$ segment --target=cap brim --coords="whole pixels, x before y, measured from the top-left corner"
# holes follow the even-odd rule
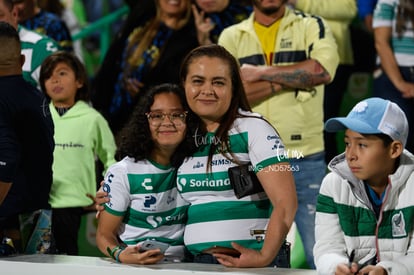
[[[343,130],[349,129],[356,132],[364,134],[375,134],[382,133],[381,131],[377,129],[372,127],[368,124],[359,120],[352,118],[342,117],[344,118],[332,118],[325,122],[325,130],[328,132],[337,132]]]

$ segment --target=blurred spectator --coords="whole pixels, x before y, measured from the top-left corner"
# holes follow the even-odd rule
[[[373,95],[379,97],[395,102],[404,112],[408,120],[409,127],[409,131],[406,148],[411,152],[414,152],[414,47],[414,35],[413,31],[414,21],[414,8],[413,1],[409,0],[379,0],[374,12],[373,25],[376,50],[380,60],[380,68],[375,71],[374,76]]]
[[[66,24],[70,32],[71,36],[81,31],[80,25],[77,18],[72,9],[68,8],[59,0],[38,0],[38,4],[41,9],[45,11],[53,13],[59,16]],[[81,41],[82,40],[72,41],[74,51],[78,58],[83,62],[83,58]]]
[[[73,51],[72,38],[69,30],[66,24],[59,16],[55,14],[41,9],[38,4],[36,0],[13,0],[18,13],[18,23],[27,28],[47,36],[55,40],[59,44],[60,48],[64,50],[69,52]]]
[[[4,21],[15,27],[18,31],[21,43],[22,54],[25,55],[25,61],[23,67],[23,75],[24,79],[36,87],[40,88],[38,83],[40,68],[41,64],[46,57],[58,49],[58,44],[52,39],[18,25],[17,20],[17,13],[13,4],[13,0],[0,0],[0,21]]]
[[[141,92],[153,85],[167,82],[172,83],[179,83],[178,71],[182,60],[187,53],[198,45],[195,28],[191,14],[191,0],[180,0],[173,2],[166,0],[141,0],[130,13],[122,30],[115,39],[108,51],[102,65],[95,78],[92,97],[92,103],[107,119],[114,134],[121,128],[130,115],[134,105]]]
[[[376,4],[377,4],[377,0],[357,0],[357,4],[358,16],[362,21],[363,22],[366,29],[371,32],[373,31],[372,22],[373,24],[373,14]]]
[[[198,33],[198,40],[201,45],[217,43],[218,37],[224,28],[240,22],[248,17],[252,11],[252,6],[244,2],[248,2],[249,1],[231,0],[194,0],[196,6],[193,7],[193,12]]]

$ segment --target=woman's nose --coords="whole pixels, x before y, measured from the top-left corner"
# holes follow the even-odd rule
[[[209,84],[205,84],[202,88],[201,93],[208,95],[210,95],[214,94],[214,90],[213,85]]]

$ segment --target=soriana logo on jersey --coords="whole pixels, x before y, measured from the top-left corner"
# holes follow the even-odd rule
[[[177,176],[177,189],[181,192],[205,191],[212,190],[219,191],[223,191],[231,189],[230,180],[229,180],[227,171],[223,172],[216,172],[206,175],[205,173],[197,174],[190,174],[183,176]]]

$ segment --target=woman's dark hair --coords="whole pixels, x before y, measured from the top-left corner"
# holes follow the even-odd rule
[[[240,73],[239,65],[237,61],[224,47],[214,44],[211,45],[201,46],[194,49],[186,56],[182,63],[180,71],[180,79],[184,85],[188,73],[189,67],[195,60],[202,57],[217,58],[228,64],[231,76],[232,92],[232,99],[228,110],[221,119],[220,124],[215,134],[218,139],[222,141],[228,141],[228,132],[236,118],[242,116],[238,110],[251,111],[251,108],[248,102],[241,78]],[[217,150],[220,145],[220,152],[227,152],[231,153],[228,142],[222,142],[222,144],[212,144],[210,148],[207,167],[210,167],[212,156]],[[200,125],[198,126],[204,135],[206,130],[204,126]]]
[[[74,72],[76,80],[83,84],[83,86],[77,90],[75,97],[75,102],[79,100],[89,101],[89,89],[88,76],[85,67],[79,59],[74,54],[64,51],[57,51],[48,56],[42,63],[40,73],[39,79],[40,85],[42,90],[49,99],[51,98],[47,94],[45,86],[45,81],[51,77],[54,70],[59,63],[64,63],[70,67]]]
[[[185,97],[183,89],[179,86],[175,84],[166,83],[152,87],[143,94],[135,107],[130,119],[117,136],[117,144],[118,148],[116,154],[116,159],[119,160],[127,156],[135,159],[135,161],[141,160],[149,158],[154,148],[154,142],[152,139],[148,121],[146,113],[150,111],[151,106],[153,105],[155,96],[159,94],[168,93],[174,94],[178,96],[184,110],[189,110]],[[194,120],[198,120],[192,112],[189,112],[186,119],[187,129],[184,139],[177,148],[171,159],[171,165],[177,167],[181,164],[185,157],[190,156],[195,152],[196,148],[191,129],[195,129],[195,124]]]

